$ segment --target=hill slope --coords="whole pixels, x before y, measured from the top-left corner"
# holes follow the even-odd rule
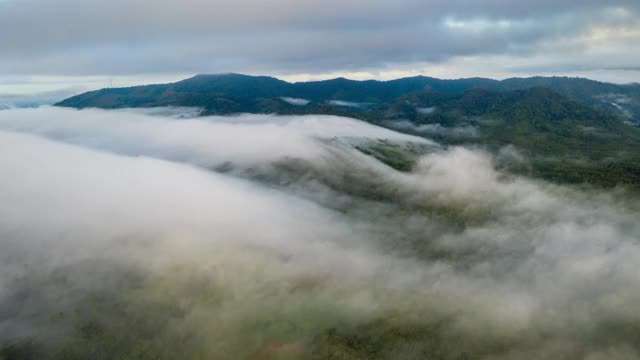
[[[561,182],[579,183],[583,182],[611,186],[619,183],[640,185],[640,155],[637,150],[640,146],[640,129],[626,124],[610,112],[598,110],[580,102],[557,94],[546,88],[531,88],[533,89],[499,92],[476,89],[460,94],[445,94],[430,92],[423,92],[411,94],[382,105],[366,114],[370,121],[406,132],[430,137],[451,145],[460,144],[482,146],[497,154],[506,146],[513,146],[525,155],[532,162],[527,166],[516,170],[540,177]]]

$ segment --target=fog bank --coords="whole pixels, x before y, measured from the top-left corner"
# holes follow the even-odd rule
[[[604,192],[553,185],[497,171],[491,155],[475,149],[460,148],[442,149],[436,143],[346,118],[323,116],[287,117],[256,115],[183,119],[174,111],[139,112],[45,108],[0,111],[0,350],[0,359],[12,350],[38,358],[124,358],[138,355],[153,358],[268,358],[278,356],[298,358],[368,358],[511,359],[556,358],[579,359],[639,358],[640,284],[635,266],[640,260],[639,200],[621,190]],[[409,172],[400,172],[366,154],[374,152],[401,153],[422,150]]]

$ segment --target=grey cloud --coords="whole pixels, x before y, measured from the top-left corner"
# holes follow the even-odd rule
[[[0,61],[5,72],[13,73],[98,74],[113,73],[126,74],[146,72],[208,72],[241,71],[279,73],[342,71],[379,69],[394,63],[398,66],[417,63],[446,61],[452,57],[488,54],[508,54],[519,55],[536,52],[538,42],[580,36],[595,26],[619,26],[638,19],[638,4],[632,1],[603,2],[593,1],[572,2],[566,1],[519,2],[507,1],[367,1],[331,2],[289,1],[273,3],[251,1],[240,4],[224,1],[209,2],[200,0],[188,3],[165,0],[154,2],[153,6],[141,1],[105,2],[66,0],[57,2],[12,0],[0,4],[0,45],[4,49]]]

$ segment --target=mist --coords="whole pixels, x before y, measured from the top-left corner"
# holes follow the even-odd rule
[[[352,119],[330,116],[243,115],[228,117],[196,117],[195,109],[105,110],[44,108],[0,111],[0,350],[0,358],[104,359],[119,358],[289,358],[500,359],[640,359],[640,282],[635,264],[640,263],[640,201],[626,189],[600,190],[555,185],[498,170],[496,158],[482,150],[462,147],[446,148],[433,141],[385,129]],[[410,172],[400,172],[371,155],[379,149],[414,155]]]
[[[72,87],[53,91],[49,91],[36,93],[20,94],[9,94],[0,92],[0,110],[16,109],[23,108],[36,108],[45,105],[50,105],[80,93],[85,89],[77,87]]]
[[[467,138],[476,138],[480,136],[480,132],[476,127],[470,126],[446,127],[438,123],[432,124],[425,124],[417,125],[405,120],[401,120],[399,121],[388,121],[384,122],[384,125],[400,131],[405,131],[413,133],[419,133],[431,136],[439,136],[456,139]]]

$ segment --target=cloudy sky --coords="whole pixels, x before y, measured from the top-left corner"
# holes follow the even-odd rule
[[[112,81],[114,86],[172,81],[198,73],[236,72],[271,75],[293,81],[337,77],[388,79],[419,74],[445,78],[477,76],[500,78],[541,74],[580,76],[615,82],[640,82],[640,3],[636,0],[546,0],[528,1],[502,0],[280,0],[154,0],[0,0],[0,94],[105,87]]]

